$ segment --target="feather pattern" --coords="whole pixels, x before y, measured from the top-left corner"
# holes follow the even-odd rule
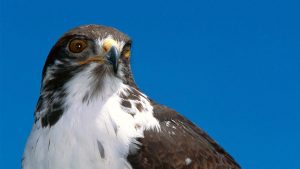
[[[35,121],[26,145],[22,163],[22,169],[150,169],[239,169],[240,167],[229,154],[225,152],[222,148],[201,129],[175,111],[154,102],[139,90],[133,79],[130,64],[130,53],[131,41],[129,37],[113,28],[97,25],[86,25],[71,30],[59,39],[50,52],[43,69],[43,77],[40,95],[35,112]],[[81,44],[76,45],[76,53],[69,49],[69,45],[74,39]],[[80,48],[82,43],[86,48]]]
[[[82,102],[82,100],[90,88],[90,86],[94,81],[90,74],[96,65],[87,67],[87,69],[79,73],[70,81],[64,86],[67,93],[64,112],[62,117],[54,126],[42,127],[41,119],[35,123],[28,141],[24,156],[23,165],[23,169],[58,169],[62,168],[83,169],[88,165],[90,169],[109,168],[131,168],[126,159],[129,152],[134,152],[137,147],[130,144],[135,143],[137,138],[142,138],[144,129],[158,131],[160,127],[158,122],[153,115],[153,109],[147,97],[128,85],[123,84],[121,80],[111,77],[104,78],[104,85],[100,93],[89,102]],[[125,99],[120,96],[128,96],[135,92],[139,100],[134,100],[144,106],[143,111],[139,111],[134,105],[131,109],[125,108],[120,103]]]

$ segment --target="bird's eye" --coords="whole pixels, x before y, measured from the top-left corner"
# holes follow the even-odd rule
[[[130,56],[130,54],[131,52],[129,48],[128,50],[124,51],[124,56],[127,60]]]
[[[87,46],[87,41],[85,40],[79,39],[76,39],[72,40],[69,44],[69,50],[74,53],[79,53],[83,51]]]
[[[130,47],[130,45],[126,45],[128,46],[125,46],[122,52],[122,55],[127,59],[131,58],[130,57],[131,52]]]

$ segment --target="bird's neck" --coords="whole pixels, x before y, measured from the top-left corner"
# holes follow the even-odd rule
[[[39,149],[35,151],[28,149],[28,153],[30,157],[37,161],[34,165],[38,166],[45,161],[51,163],[52,167],[48,168],[70,168],[67,163],[72,161],[76,169],[92,165],[96,166],[90,168],[120,168],[128,163],[126,159],[129,152],[136,151],[137,138],[143,137],[144,130],[159,130],[159,122],[153,115],[153,108],[149,99],[142,93],[134,87],[124,84],[120,79],[108,77],[102,78],[103,83],[100,89],[90,85],[96,82],[89,76],[85,72],[81,72],[71,79],[64,87],[65,95],[63,101],[63,111],[56,123],[40,127],[38,121],[34,127],[38,134],[32,136],[32,142]],[[35,152],[40,152],[44,156],[35,156]],[[50,117],[51,113],[46,114],[42,117]],[[60,160],[63,154],[64,160]],[[95,163],[90,164],[91,160]]]
[[[141,134],[144,129],[156,128],[158,124],[156,120],[152,117],[153,112],[153,108],[150,101],[146,95],[141,92],[137,89],[136,85],[132,85],[125,82],[119,78],[110,76],[106,76],[101,79],[101,86],[99,86],[99,83],[95,83],[98,79],[93,78],[87,75],[88,71],[87,72],[83,72],[72,79],[66,86],[66,91],[67,95],[65,99],[65,110],[66,114],[73,118],[77,115],[79,119],[85,118],[89,118],[89,120],[95,119],[100,115],[106,114],[116,122],[120,123],[126,119],[131,120],[137,117],[140,119],[138,121],[134,120],[135,122],[135,126],[134,130],[136,130]],[[144,122],[148,120],[151,121]],[[119,118],[123,116],[123,118]]]
[[[41,119],[43,127],[52,126],[64,115],[68,112],[79,112],[75,109],[91,112],[87,117],[93,117],[93,114],[97,114],[99,109],[108,102],[112,102],[116,105],[118,104],[122,106],[122,109],[131,114],[138,112],[152,112],[152,107],[150,101],[147,96],[140,92],[134,82],[131,73],[130,66],[125,66],[121,68],[125,73],[118,76],[107,75],[97,76],[91,74],[96,67],[90,66],[78,72],[68,73],[73,75],[62,77],[63,74],[55,73],[54,78],[49,78],[48,83],[46,78],[44,79],[45,85],[43,85],[36,112],[36,121]],[[72,109],[75,111],[67,111]]]

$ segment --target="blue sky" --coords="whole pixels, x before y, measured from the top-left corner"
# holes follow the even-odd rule
[[[226,1],[210,0],[177,2],[171,0],[162,2],[157,0],[147,2],[135,1],[64,1],[53,0],[47,1],[30,0],[18,1],[0,0],[0,30],[1,34],[0,45],[0,88],[0,124],[1,128],[0,151],[0,169],[19,169],[24,146],[33,122],[33,113],[38,96],[43,65],[51,47],[64,32],[75,26],[92,23],[113,26],[128,34],[133,39],[132,66],[136,82],[145,93],[157,101],[175,109],[203,128],[238,161],[243,168],[268,169],[299,168],[300,134],[300,14],[300,1],[258,0],[251,1],[231,0]]]

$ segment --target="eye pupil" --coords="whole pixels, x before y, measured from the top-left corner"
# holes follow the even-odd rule
[[[75,49],[81,49],[82,45],[80,43],[76,43],[75,47],[77,48]]]

